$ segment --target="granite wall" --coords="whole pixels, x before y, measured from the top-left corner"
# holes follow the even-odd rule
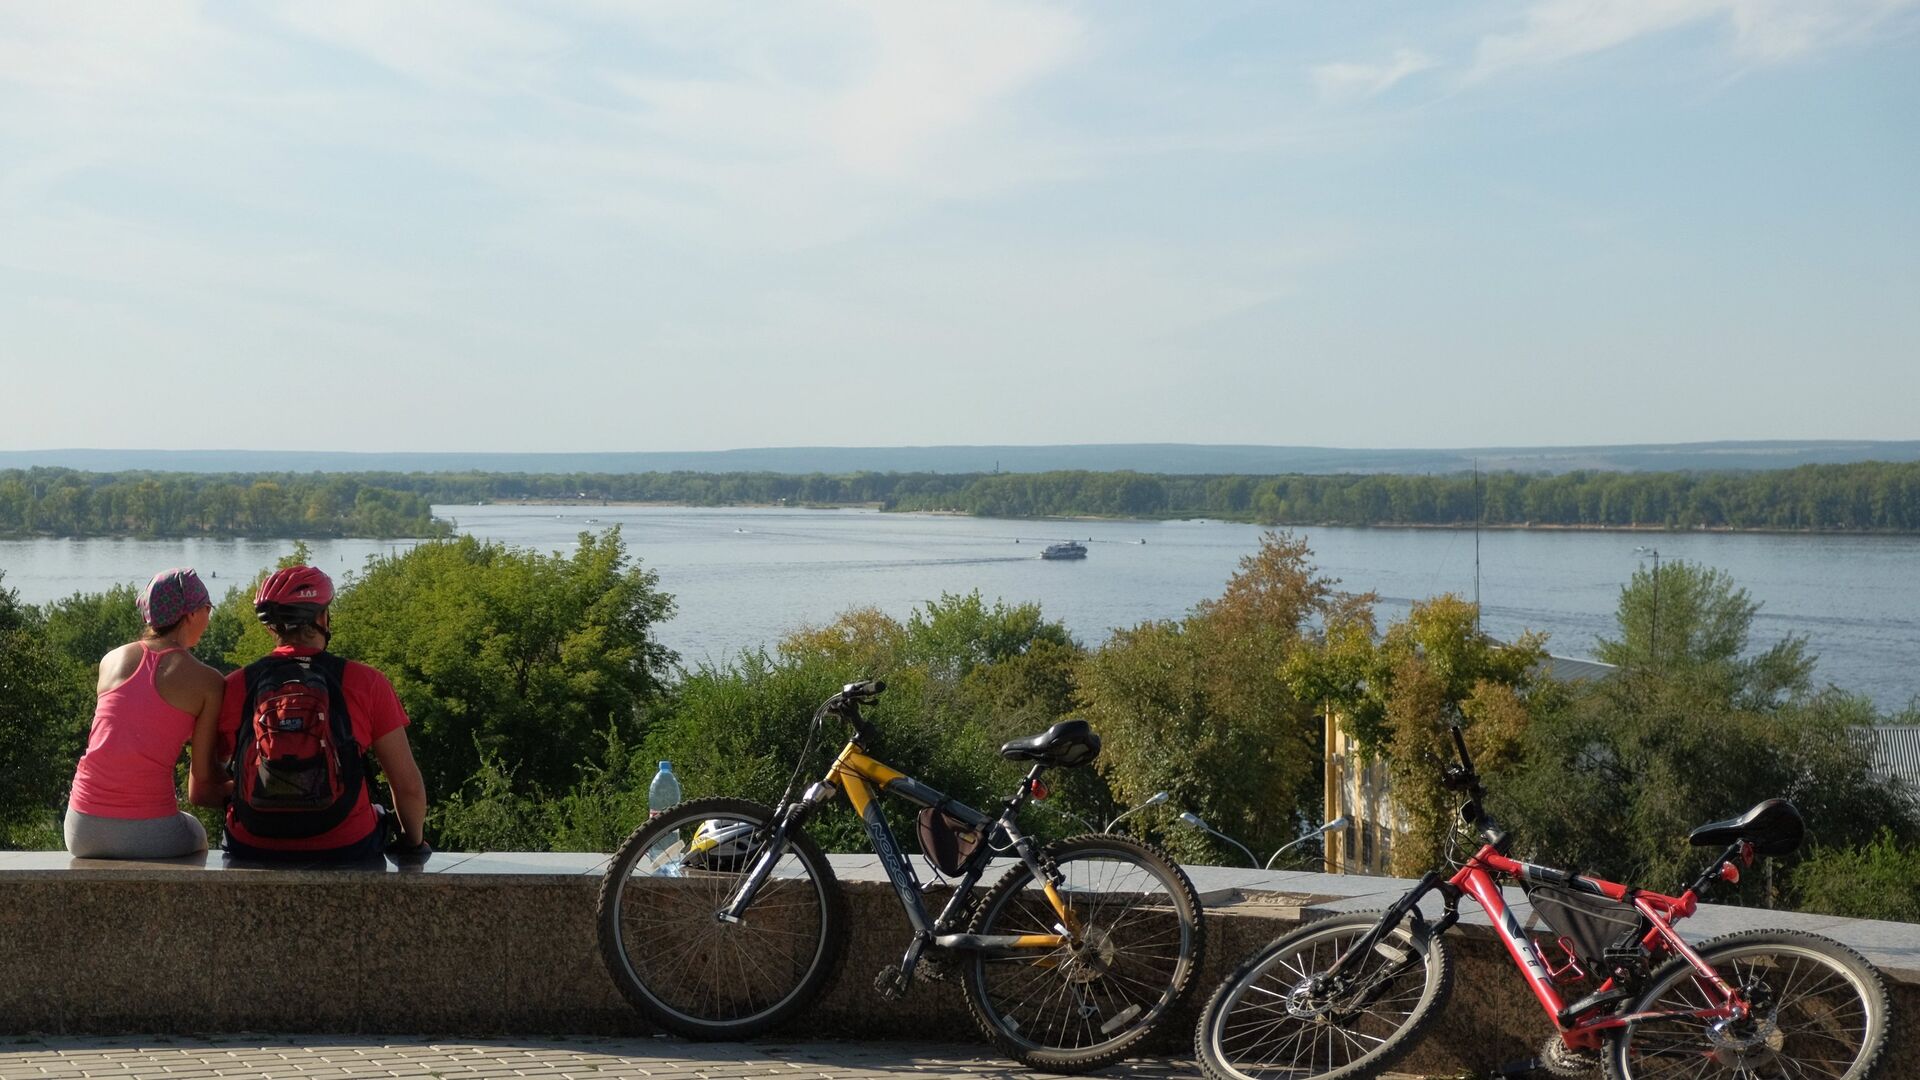
[[[424,871],[299,869],[258,871],[214,859],[147,864],[98,863],[35,852],[0,856],[0,1030],[51,1033],[201,1033],[238,1031],[449,1034],[646,1033],[601,966],[595,938],[595,903],[604,857],[583,855],[437,855]],[[869,860],[836,857],[855,927],[843,972],[805,1023],[808,1036],[973,1038],[973,1025],[954,986],[921,983],[900,1001],[886,1002],[873,991],[873,974],[898,960],[910,932],[896,901]],[[1186,1014],[1166,1028],[1161,1046],[1177,1052],[1190,1043],[1195,1010],[1232,965],[1307,914],[1382,906],[1407,883],[1386,879],[1192,869],[1208,907],[1208,960]],[[1470,923],[1451,939],[1458,959],[1453,1000],[1407,1069],[1457,1073],[1528,1055],[1548,1033],[1545,1019],[1488,928]],[[1894,996],[1897,1025],[1885,1076],[1920,1076],[1920,927],[1707,908],[1690,926],[1704,935],[1765,923],[1794,925],[1851,941],[1883,967]]]

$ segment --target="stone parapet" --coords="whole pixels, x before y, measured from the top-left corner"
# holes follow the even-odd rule
[[[600,964],[595,935],[595,900],[606,855],[439,853],[419,869],[245,868],[221,857],[141,863],[76,860],[59,853],[0,852],[0,971],[0,1030],[60,1034],[146,1032],[199,1033],[250,1031],[488,1035],[501,1033],[646,1034],[646,1027],[620,997]],[[919,984],[900,1001],[884,1002],[871,987],[876,971],[899,960],[910,930],[873,856],[833,856],[854,924],[844,971],[805,1022],[805,1035],[969,1039],[973,1028],[954,987]],[[1195,1009],[1224,974],[1259,945],[1303,920],[1333,912],[1383,907],[1412,883],[1397,879],[1190,867],[1208,910],[1208,961],[1195,994]],[[1474,912],[1455,939],[1460,960],[1452,1002],[1409,1069],[1455,1073],[1526,1055],[1547,1035],[1547,1023],[1492,932]],[[1896,1027],[1887,1076],[1920,1076],[1920,926],[1708,906],[1681,927],[1693,939],[1764,926],[1809,930],[1851,944],[1880,967],[1894,995]],[[1191,1038],[1192,1015],[1168,1025],[1163,1048],[1178,1050]],[[1524,897],[1511,895],[1524,919]]]

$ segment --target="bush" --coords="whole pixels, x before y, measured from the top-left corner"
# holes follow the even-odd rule
[[[1797,909],[1848,917],[1920,923],[1920,850],[1900,843],[1892,830],[1882,830],[1872,843],[1855,847],[1829,846],[1816,848],[1792,873],[1791,882]]]
[[[490,755],[528,795],[566,790],[577,781],[582,747],[595,745],[608,730],[630,743],[640,737],[675,656],[654,639],[651,628],[672,613],[672,600],[656,589],[658,576],[631,563],[617,530],[584,535],[572,556],[549,555],[466,538],[422,544],[401,555],[370,560],[364,571],[337,593],[333,614],[335,651],[379,668],[391,679],[414,724],[409,735],[430,793],[453,791],[480,772]]]

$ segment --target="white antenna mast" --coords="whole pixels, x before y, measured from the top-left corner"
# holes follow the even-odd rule
[[[1481,632],[1481,562],[1480,549],[1482,513],[1480,495],[1480,483],[1476,457],[1473,462],[1474,544],[1474,598],[1476,625],[1476,632]]]

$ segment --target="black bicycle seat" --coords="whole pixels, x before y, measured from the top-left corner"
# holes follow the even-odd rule
[[[1738,818],[1715,822],[1698,827],[1689,834],[1689,843],[1694,846],[1725,846],[1744,840],[1753,843],[1756,854],[1771,856],[1789,853],[1799,846],[1805,833],[1803,819],[1795,807],[1787,800],[1775,798],[1763,801]]]
[[[1088,764],[1097,757],[1101,747],[1101,739],[1084,719],[1069,719],[1056,724],[1040,734],[1007,742],[1001,748],[1002,757],[1016,761],[1033,761],[1060,767],[1073,767]]]

